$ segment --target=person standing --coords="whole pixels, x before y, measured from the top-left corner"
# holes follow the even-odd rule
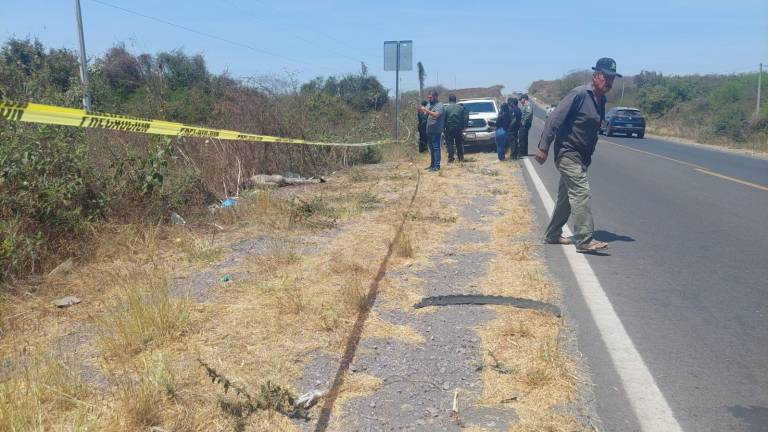
[[[598,132],[605,115],[606,93],[611,89],[615,76],[622,76],[616,72],[616,62],[610,58],[600,58],[595,65],[591,83],[574,88],[560,102],[545,123],[535,158],[538,163],[542,164],[546,161],[550,147],[554,143],[554,163],[560,174],[560,179],[557,200],[552,217],[545,234],[545,244],[575,244],[578,252],[594,252],[608,247],[607,243],[593,240],[594,224],[590,206],[591,191],[587,177],[587,173],[598,139]],[[574,233],[572,240],[562,236],[562,229],[570,217],[573,217]]]
[[[508,143],[510,150],[510,155],[511,159],[516,160],[519,158],[518,136],[521,123],[521,119],[522,113],[518,106],[518,99],[513,97],[508,98],[508,103],[510,107],[511,120],[509,132]]]
[[[454,162],[454,148],[460,162],[464,161],[464,149],[463,132],[468,122],[468,110],[462,105],[458,104],[455,94],[449,94],[449,102],[445,107],[445,133],[446,145],[448,153],[448,163]]]
[[[511,115],[509,106],[507,103],[503,103],[500,108],[496,123],[495,138],[497,150],[498,161],[503,161],[505,159],[508,131],[511,120]]]
[[[433,171],[439,171],[440,167],[441,150],[440,146],[441,136],[444,129],[445,121],[444,108],[443,104],[438,101],[438,92],[433,90],[428,94],[428,106],[419,107],[419,111],[427,115],[427,119],[426,130],[431,159],[431,166],[425,169]]]
[[[532,105],[531,105],[528,94],[523,94],[520,99],[521,109],[522,114],[521,119],[521,125],[518,138],[518,145],[520,149],[519,156],[528,156],[528,138],[530,129],[532,125],[533,115]]]
[[[423,153],[428,150],[427,135],[426,128],[428,116],[420,110],[417,113],[417,119],[418,123],[417,125],[419,137],[419,153]],[[424,107],[427,105],[427,100],[421,101],[421,106]]]

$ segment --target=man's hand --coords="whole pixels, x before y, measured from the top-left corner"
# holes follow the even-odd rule
[[[535,155],[535,160],[540,164],[544,164],[547,159],[548,155],[548,153],[540,149],[537,149],[537,153]]]

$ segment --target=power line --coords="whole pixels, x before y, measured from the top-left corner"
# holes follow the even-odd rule
[[[236,41],[201,31],[182,25],[168,21],[164,19],[148,15],[132,10],[105,2],[101,0],[89,0],[96,3],[147,19],[151,20],[202,36],[244,48],[263,54],[301,64],[331,69],[330,67],[299,60],[284,56],[261,49],[248,44]]]

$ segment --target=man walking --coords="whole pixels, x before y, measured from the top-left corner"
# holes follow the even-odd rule
[[[417,125],[419,137],[419,153],[425,153],[428,149],[426,128],[428,116],[420,110],[417,113],[417,119],[418,123]],[[420,105],[424,108],[427,104],[427,101],[423,100]]]
[[[520,147],[519,156],[528,156],[528,137],[530,129],[532,125],[533,115],[533,111],[528,94],[523,94],[520,99],[521,109],[522,114],[521,119],[521,125],[518,140],[518,146]]]
[[[594,252],[607,247],[607,243],[593,240],[594,225],[589,202],[591,194],[587,176],[587,172],[598,138],[598,132],[605,114],[606,93],[611,89],[615,76],[622,77],[616,71],[616,62],[610,58],[600,58],[595,65],[591,83],[576,87],[562,99],[546,121],[535,158],[541,165],[546,161],[551,144],[554,142],[554,162],[561,175],[556,205],[552,217],[545,234],[545,243],[554,244],[575,244],[578,252]],[[573,217],[574,233],[573,240],[562,237],[562,229],[571,215]]]
[[[449,103],[444,107],[445,113],[445,132],[444,132],[448,154],[448,163],[454,162],[454,147],[460,162],[464,161],[464,152],[463,131],[468,122],[468,112],[463,105],[457,104],[457,99],[455,94],[449,94]]]
[[[518,99],[511,96],[508,100],[512,117],[510,126],[508,142],[510,149],[510,158],[516,161],[519,157],[518,136],[521,123],[521,119],[522,113],[518,106]]]
[[[428,94],[428,105],[419,107],[419,111],[427,115],[427,123],[426,127],[427,139],[430,151],[431,161],[431,166],[425,169],[433,171],[439,171],[440,167],[441,150],[440,145],[441,136],[444,129],[445,119],[443,104],[438,101],[438,92],[433,90]]]

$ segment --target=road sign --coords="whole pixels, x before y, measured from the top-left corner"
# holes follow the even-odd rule
[[[399,110],[400,106],[399,89],[399,71],[404,70],[409,71],[413,69],[412,58],[413,40],[403,40],[401,41],[384,41],[384,71],[396,71],[395,100],[395,139],[399,140]]]
[[[412,58],[412,54],[413,40],[405,40],[401,41],[384,41],[384,71],[409,71],[413,69]]]

